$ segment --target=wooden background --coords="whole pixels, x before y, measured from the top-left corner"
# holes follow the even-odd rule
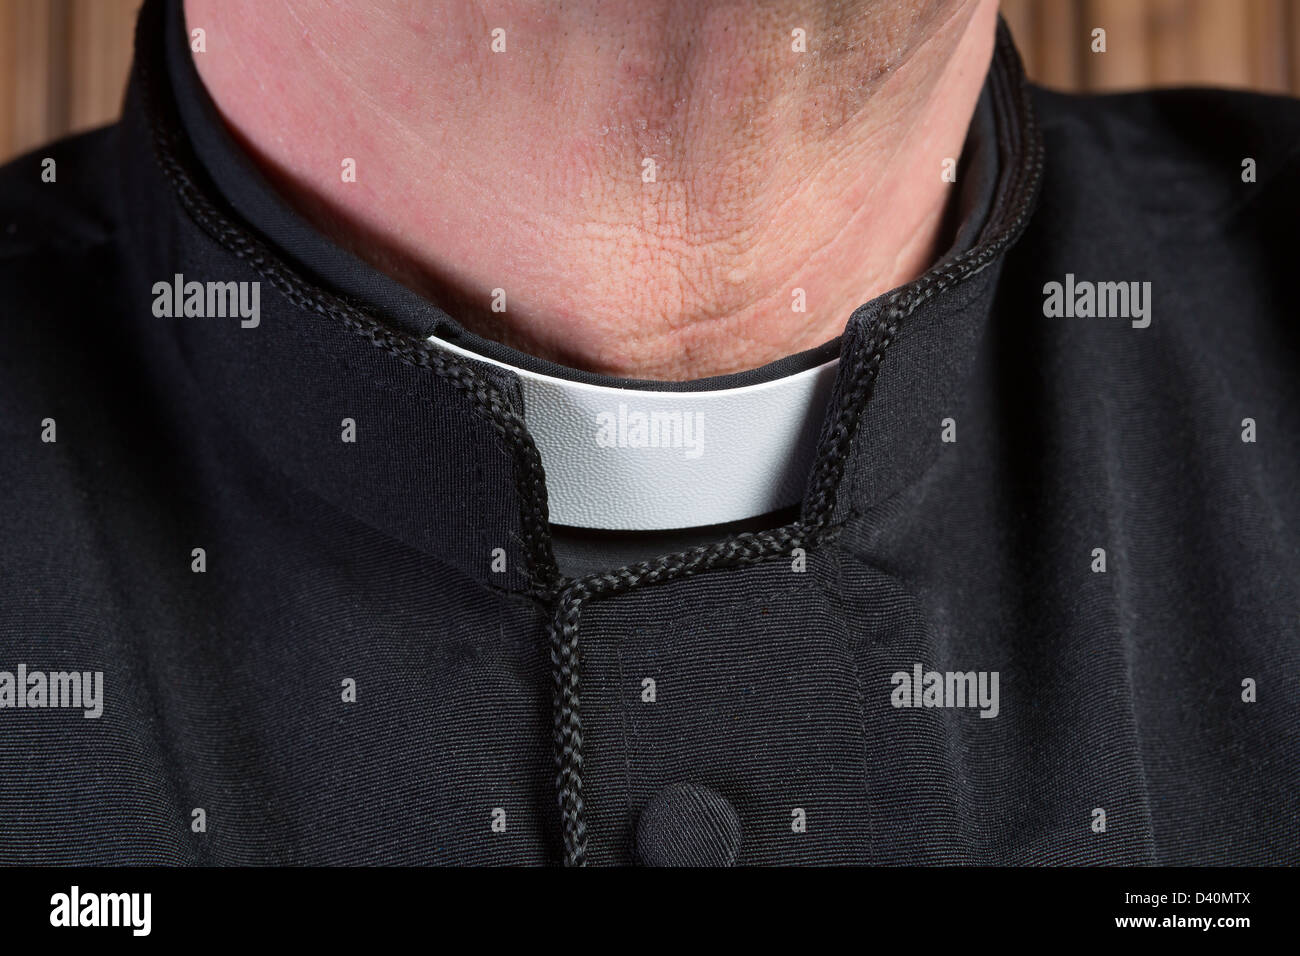
[[[1108,91],[1156,85],[1213,85],[1251,88],[1300,96],[1300,0],[1002,0],[1002,10],[1010,23],[1032,78],[1059,89]],[[0,0],[0,162],[62,135],[110,122],[117,114],[131,55],[132,31],[139,0]],[[1107,29],[1107,53],[1090,53],[1091,29],[1099,26]]]

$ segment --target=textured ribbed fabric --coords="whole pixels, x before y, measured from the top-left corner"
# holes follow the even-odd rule
[[[721,867],[735,865],[742,836],[742,827],[735,809],[714,790],[687,783],[672,786],[657,794],[640,812],[637,823],[636,861],[643,866],[674,866]]]
[[[164,4],[143,7],[131,88],[122,123],[19,159],[0,172],[0,862],[609,864],[691,862],[787,863],[1300,863],[1299,388],[1293,266],[1300,202],[1300,107],[1293,100],[1202,90],[1081,99],[1029,89],[1004,32],[984,91],[997,154],[992,189],[964,214],[971,239],[919,280],[867,304],[846,303],[840,369],[804,501],[793,521],[571,580],[554,564],[543,472],[520,414],[518,379],[431,351],[423,338],[455,323],[293,222],[279,238],[248,223],[206,169],[180,119],[164,56]],[[154,315],[155,285],[184,280],[260,283],[261,319]],[[102,672],[102,714],[89,720],[78,707],[5,706],[4,673]],[[1045,286],[1149,281],[1148,321],[1050,313]],[[57,159],[58,183],[41,183],[43,156]]]

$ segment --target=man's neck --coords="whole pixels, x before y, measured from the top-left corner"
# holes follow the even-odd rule
[[[194,56],[201,77],[235,135],[287,197],[325,233],[428,297],[482,336],[566,365],[619,376],[679,381],[753,368],[835,338],[856,306],[923,273],[943,251],[945,214],[955,187],[942,176],[945,161],[958,158],[992,52],[997,0],[736,3],[652,0],[543,4],[530,0],[384,4],[318,1],[186,0],[187,23],[206,30],[207,50]],[[493,30],[504,30],[504,52],[493,52]],[[806,35],[806,52],[794,52],[796,28]]]

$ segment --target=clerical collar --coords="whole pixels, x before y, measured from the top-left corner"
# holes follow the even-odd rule
[[[487,358],[433,336],[428,341],[463,358],[508,368],[520,377],[524,402],[524,419],[541,456],[546,475],[551,522],[562,525],[605,530],[659,530],[721,524],[770,513],[797,503],[803,493],[838,362],[837,358],[796,373],[731,387],[684,390],[615,387],[546,374]]]

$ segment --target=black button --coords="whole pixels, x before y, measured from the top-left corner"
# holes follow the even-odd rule
[[[734,807],[721,795],[706,787],[685,783],[672,786],[655,795],[641,812],[637,822],[635,854],[638,863],[645,866],[665,867],[676,866],[722,867],[735,865],[741,842],[741,824]]]

